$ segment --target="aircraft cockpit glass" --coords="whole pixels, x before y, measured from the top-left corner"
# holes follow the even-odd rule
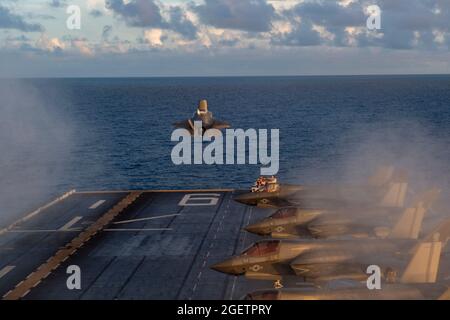
[[[242,254],[247,256],[254,257],[264,256],[270,254],[276,253],[278,250],[279,245],[279,241],[275,240],[273,241],[262,242],[256,243],[244,251]]]
[[[274,214],[272,214],[271,218],[276,219],[281,219],[285,218],[294,217],[296,214],[296,208],[285,208],[277,210]]]

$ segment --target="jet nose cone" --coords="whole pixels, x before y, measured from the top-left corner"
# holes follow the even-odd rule
[[[223,273],[235,275],[241,274],[240,273],[234,265],[234,261],[233,259],[229,259],[222,262],[217,263],[211,266],[210,268],[216,271]]]
[[[253,195],[248,193],[242,193],[244,194],[235,195],[233,199],[238,202],[243,204],[250,205],[255,205],[256,203],[256,202]]]
[[[259,228],[253,224],[254,225],[249,225],[245,227],[244,228],[245,231],[255,234],[258,234],[259,232]]]
[[[247,226],[243,229],[246,230],[248,232],[259,235],[266,235],[270,234],[270,230],[266,227],[264,223],[255,223]]]
[[[198,108],[199,110],[204,112],[208,111],[208,105],[207,100],[200,100],[199,103]]]

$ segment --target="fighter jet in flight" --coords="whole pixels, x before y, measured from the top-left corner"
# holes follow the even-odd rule
[[[409,223],[404,230],[401,225],[391,233],[388,239],[370,239],[308,240],[304,239],[294,240],[264,240],[255,243],[238,255],[210,267],[214,270],[233,275],[244,275],[250,279],[268,280],[274,281],[276,287],[282,286],[281,281],[288,283],[302,281],[318,283],[342,279],[365,281],[367,277],[367,266],[376,265],[380,267],[385,281],[390,282],[395,282],[398,271],[403,269],[405,260],[410,258],[411,253],[415,251],[419,241],[413,238],[403,239],[409,231],[411,236],[415,235],[414,228],[408,230]],[[450,218],[438,225],[438,227],[422,240],[426,242],[435,241],[446,243],[450,236]]]
[[[279,209],[273,214],[244,228],[249,232],[264,236],[270,236],[274,238],[297,238],[301,237],[314,238],[328,238],[340,236],[350,236],[359,238],[364,237],[373,237],[384,238],[388,236],[392,227],[402,212],[404,221],[398,220],[397,227],[407,228],[407,221],[414,223],[414,220],[408,216],[423,215],[428,211],[439,196],[441,191],[436,188],[434,188],[417,197],[413,202],[412,206],[406,209],[385,207],[381,206],[375,207],[362,207],[315,210],[300,209],[295,207]],[[416,236],[418,236],[419,231],[416,223]]]
[[[275,177],[260,177],[252,188],[250,192],[242,192],[237,194],[234,198],[235,201],[248,205],[277,208],[291,206],[300,207],[306,209],[318,209],[343,207],[360,205],[367,206],[375,206],[381,202],[381,206],[392,207],[403,207],[408,185],[405,172],[396,172],[394,175],[394,167],[382,167],[377,171],[375,175],[369,178],[367,185],[359,186],[334,186],[330,185],[316,186],[289,185],[279,183]]]
[[[194,123],[196,121],[202,121],[202,134],[206,132],[206,130],[211,129],[222,129],[229,128],[230,124],[226,122],[218,120],[214,118],[212,112],[208,111],[208,107],[207,100],[200,100],[198,107],[192,118],[180,122],[174,123],[174,127],[187,129],[193,135],[195,130]]]
[[[450,299],[450,288],[445,284],[437,283],[437,277],[440,261],[443,242],[435,241],[418,244],[402,275],[396,283],[384,283],[379,290],[369,290],[366,284],[354,283],[347,283],[340,287],[329,286],[322,288],[314,285],[291,288],[269,289],[252,292],[247,294],[244,298],[246,300],[399,300],[410,299],[414,300],[421,299],[435,299],[446,300]]]

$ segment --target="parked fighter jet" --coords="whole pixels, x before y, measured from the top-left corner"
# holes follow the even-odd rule
[[[406,175],[401,172],[394,173],[393,167],[382,167],[376,174],[369,179],[367,185],[361,186],[309,186],[280,184],[275,177],[260,177],[250,191],[237,194],[234,198],[234,200],[247,205],[255,205],[263,207],[279,207],[294,206],[304,208],[316,209],[344,207],[357,205],[370,206],[378,205],[381,201],[382,206],[391,207],[403,207],[408,185]]]
[[[391,230],[389,229],[398,219],[397,228],[407,228],[407,222],[416,223],[408,216],[417,214],[419,217],[427,212],[440,194],[440,189],[433,189],[419,196],[414,200],[413,205],[405,210],[398,208],[392,208],[380,206],[376,207],[359,207],[340,209],[309,210],[294,208],[283,208],[278,210],[272,215],[248,226],[244,230],[260,235],[269,235],[274,238],[295,238],[302,237],[327,238],[345,235],[356,237],[378,237],[383,238],[388,236]],[[398,220],[402,211],[403,213],[403,220]],[[414,236],[417,238],[419,231],[417,228]]]
[[[249,279],[270,280],[275,281],[275,286],[280,286],[282,281],[299,281],[298,276],[302,277],[304,281],[319,282],[341,279],[348,279],[360,281],[367,279],[366,269],[368,265],[377,265],[382,269],[384,278],[387,282],[395,282],[397,271],[402,269],[405,261],[418,245],[418,241],[413,239],[396,239],[398,235],[409,231],[401,226],[391,233],[389,239],[361,239],[357,241],[353,239],[326,240],[265,240],[257,242],[238,255],[212,266],[214,270],[233,275],[244,275]],[[436,229],[423,240],[430,241],[434,235],[440,238],[434,240],[446,243],[450,236],[450,218],[438,225]],[[409,232],[414,233],[413,227]]]
[[[202,133],[209,129],[223,129],[231,127],[227,122],[220,121],[213,118],[212,112],[208,111],[208,107],[207,100],[200,100],[198,107],[192,118],[180,122],[174,123],[174,127],[183,128],[189,130],[194,135],[194,121],[202,121]]]
[[[333,300],[337,299],[342,300],[381,300],[428,299],[432,298],[445,299],[450,299],[450,289],[445,285],[436,283],[442,247],[442,242],[437,241],[435,242],[422,242],[416,247],[413,255],[398,282],[394,284],[387,283],[383,284],[380,290],[369,290],[366,285],[357,284],[349,285],[339,288],[322,288],[315,286],[275,289],[260,290],[247,294],[243,299],[250,300]]]
[[[259,290],[247,294],[243,299],[246,300],[397,300],[421,300],[425,299],[424,295],[415,287],[402,285],[392,285],[382,290],[369,290],[363,287],[349,288],[345,288],[338,290],[322,290],[316,287],[298,288],[288,288]]]
[[[242,299],[247,300],[424,300],[429,299],[446,300],[450,300],[450,290],[446,284],[434,284],[387,284],[380,290],[369,290],[365,287],[361,286],[336,289],[323,289],[316,287],[290,288],[272,289],[260,290],[249,293]]]

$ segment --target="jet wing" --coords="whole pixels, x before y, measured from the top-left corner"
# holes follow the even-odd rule
[[[173,127],[174,126],[178,128],[190,129],[190,126],[188,120],[184,120],[182,121],[173,123]]]
[[[229,128],[232,126],[227,122],[218,120],[214,120],[213,128],[218,129],[224,129]]]
[[[176,128],[180,128],[188,130],[191,134],[191,135],[194,134],[194,126],[192,122],[192,120],[188,119],[186,120],[174,123],[173,124]]]

